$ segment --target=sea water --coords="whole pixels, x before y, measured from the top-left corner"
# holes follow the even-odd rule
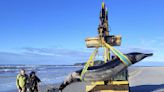
[[[65,66],[53,65],[0,65],[0,92],[5,92],[16,89],[16,77],[19,72],[19,71],[21,68],[25,69],[27,74],[29,74],[31,71],[35,71],[37,75],[41,80],[41,85],[56,84],[62,82],[67,75],[72,72],[81,68],[83,67],[75,66],[67,66],[63,65]]]

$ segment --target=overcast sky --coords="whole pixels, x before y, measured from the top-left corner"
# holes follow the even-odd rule
[[[84,62],[87,60],[93,49],[87,49],[85,45],[85,38],[89,37],[93,37],[97,35],[97,29],[99,22],[99,14],[101,7],[101,0],[37,0],[1,0],[0,3],[0,64],[72,64],[76,62]],[[109,24],[111,28],[111,34],[118,34],[122,35],[122,45],[118,49],[126,53],[127,52],[136,51],[153,52],[154,56],[150,58],[144,60],[144,62],[149,61],[154,61],[163,62],[164,58],[163,54],[164,48],[164,0],[104,0],[108,9],[109,13]]]

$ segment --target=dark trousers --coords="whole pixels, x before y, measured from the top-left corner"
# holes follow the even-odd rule
[[[36,88],[30,88],[30,92],[38,92],[38,89]]]
[[[19,92],[27,92],[27,88],[25,87],[21,88],[21,86]]]

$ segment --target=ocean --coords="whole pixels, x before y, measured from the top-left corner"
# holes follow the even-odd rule
[[[60,83],[64,80],[66,76],[72,72],[82,68],[81,66],[65,65],[13,65],[9,64],[5,65],[0,64],[0,92],[8,92],[12,90],[16,89],[16,77],[19,72],[19,71],[21,68],[25,69],[27,74],[28,74],[32,71],[35,71],[37,75],[41,80],[42,81],[41,84],[42,85],[56,84]],[[152,65],[157,67],[161,66],[164,66],[164,63],[162,62],[146,62],[144,63],[140,62],[142,63],[138,63],[134,65],[131,66],[143,66],[152,67]]]
[[[32,71],[35,71],[37,75],[41,80],[41,85],[45,85],[61,83],[69,73],[70,73],[83,67],[77,66],[71,66],[67,65],[69,66],[63,65],[0,65],[0,92],[5,92],[16,89],[16,77],[19,72],[19,71],[21,68],[25,69],[27,74],[28,74]]]

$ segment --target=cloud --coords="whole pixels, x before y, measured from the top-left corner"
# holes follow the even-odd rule
[[[141,46],[145,46],[149,48],[154,47],[163,47],[164,45],[163,40],[164,42],[164,37],[162,36],[157,36],[159,37],[154,37],[151,39],[143,39],[145,38],[141,39]]]
[[[37,48],[27,47],[25,48],[20,48],[19,51],[15,52],[0,52],[0,64],[58,64],[73,64],[79,62],[86,62],[93,51],[93,49],[79,49],[73,50],[75,49],[56,48]],[[117,49],[124,53],[135,52],[139,52],[148,53],[153,51],[149,49],[137,48],[130,48],[124,47],[126,48],[120,47],[117,48]],[[103,49],[99,49],[99,52],[96,59],[103,59]]]
[[[164,47],[163,49],[164,45],[164,42],[163,44],[164,38],[163,36],[156,36],[158,37],[154,37],[150,39],[141,39],[141,41],[140,46],[147,49],[151,49],[152,50],[154,54],[152,58],[148,60],[153,61],[163,61],[164,59],[163,52],[161,51],[164,51]]]
[[[28,54],[36,54],[43,55],[54,56],[58,56],[73,57],[87,57],[90,53],[90,52],[82,50],[76,50],[68,49],[54,48],[31,48],[27,47],[29,48],[22,48],[23,52],[23,53]]]
[[[43,55],[29,55],[21,53],[6,52],[0,52],[0,64],[46,64],[47,63],[52,64],[54,63],[59,64],[55,61],[57,61],[57,58],[52,57]]]
[[[91,53],[92,52],[81,50],[76,50],[56,48],[33,48],[27,47],[29,48],[20,48],[21,52],[17,53],[19,52],[0,52],[0,64],[73,64],[77,62],[85,62],[88,58]]]
[[[138,48],[136,47],[137,48],[129,47],[130,48],[124,47],[126,48],[120,47],[122,48],[118,48],[121,52],[125,53],[136,52],[148,53],[152,53],[154,51],[151,49],[142,48]]]

